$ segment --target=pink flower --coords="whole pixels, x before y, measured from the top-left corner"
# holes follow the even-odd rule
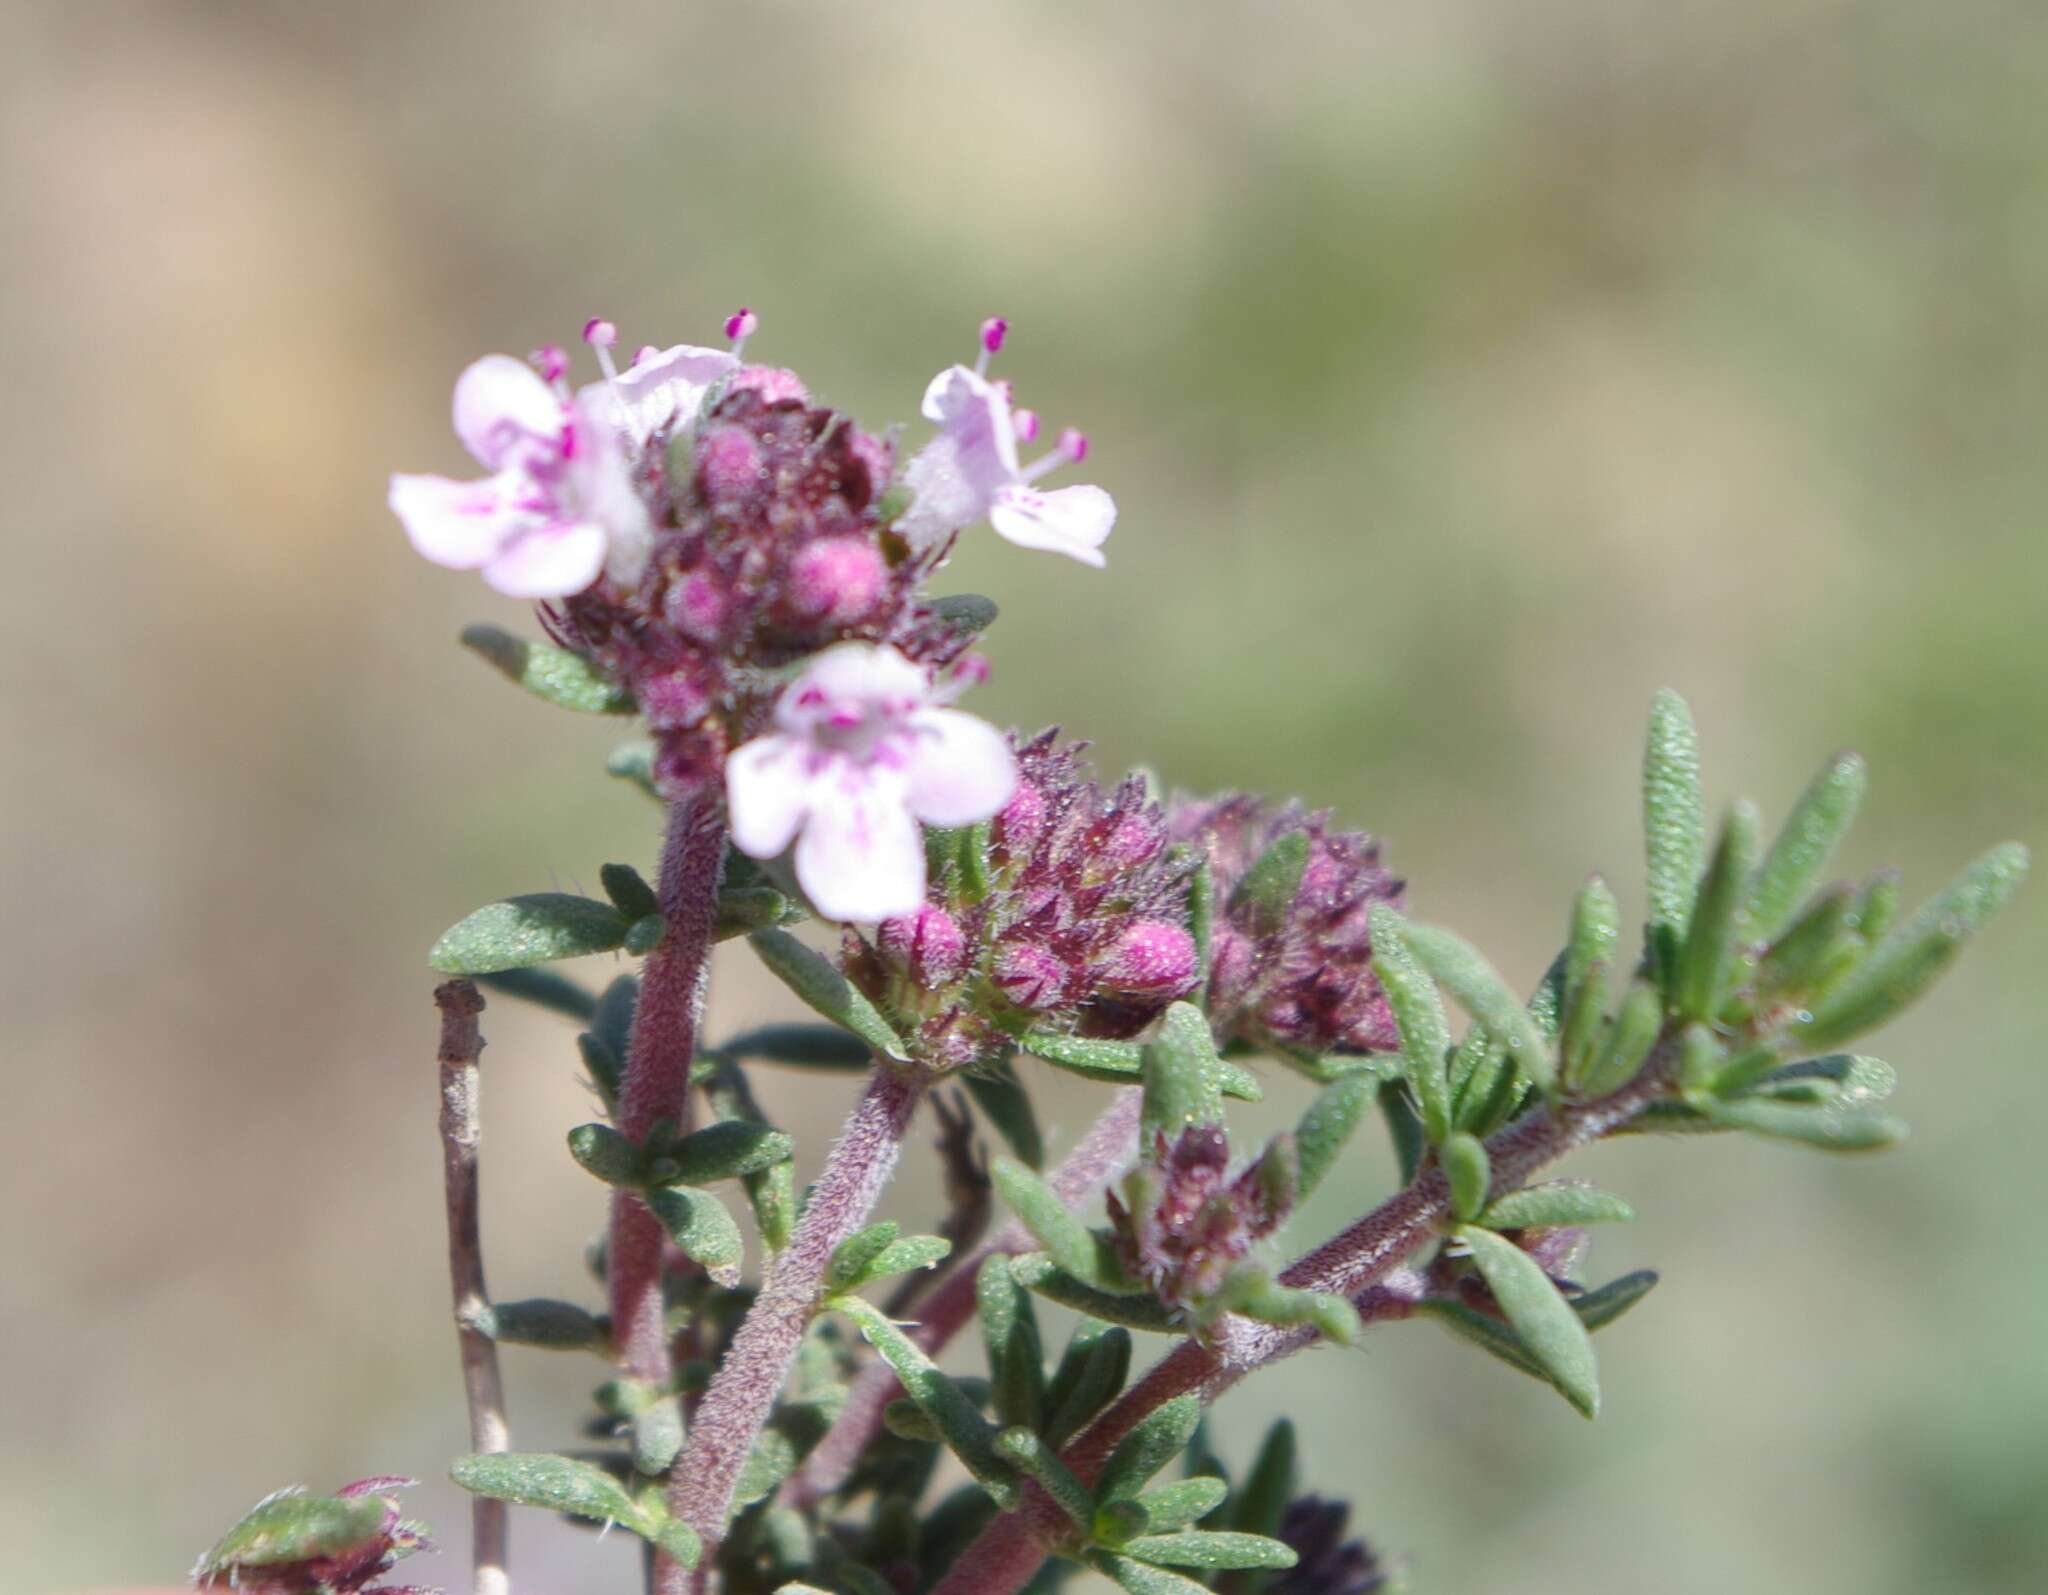
[[[988,356],[1001,342],[1001,334],[983,329],[984,355],[976,368],[955,365],[932,379],[921,412],[938,426],[938,434],[906,467],[905,482],[916,496],[896,527],[919,552],[934,547],[959,529],[985,517],[1000,536],[1022,547],[1059,552],[1098,568],[1106,563],[1100,550],[1113,528],[1117,511],[1109,494],[1097,486],[1075,486],[1044,493],[1032,484],[1060,464],[1077,463],[1089,451],[1086,436],[1069,428],[1051,452],[1029,465],[1019,465],[1019,417],[1012,410],[1006,384],[991,383],[984,374]],[[1023,437],[1036,436],[1037,417],[1023,411]]]
[[[509,355],[488,355],[469,366],[455,384],[453,430],[491,475],[471,482],[430,475],[393,475],[388,500],[418,553],[451,569],[480,569],[489,585],[510,596],[536,599],[563,598],[585,590],[603,573],[622,586],[638,580],[652,544],[652,522],[632,476],[640,450],[656,434],[693,421],[707,388],[736,364],[728,354],[685,346],[644,352],[630,369],[569,395]]]
[[[1008,802],[1017,785],[1017,763],[1005,739],[988,724],[945,706],[949,694],[902,654],[887,645],[846,642],[826,650],[784,691],[773,712],[777,729],[738,748],[727,761],[726,776],[733,844],[751,857],[774,857],[795,841],[796,878],[822,917],[868,924],[918,910],[925,892],[925,855],[918,823],[957,827],[992,817]]]

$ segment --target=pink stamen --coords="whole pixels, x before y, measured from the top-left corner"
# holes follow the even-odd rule
[[[1035,440],[1039,435],[1041,424],[1039,414],[1026,408],[1015,412],[1013,419],[1015,435],[1019,440],[1027,443]]]
[[[546,344],[534,350],[530,357],[530,361],[549,384],[559,383],[566,375],[569,364],[567,353],[559,344]]]
[[[728,317],[724,325],[725,334],[729,339],[742,340],[751,335],[758,328],[758,316],[749,308],[744,307]]]
[[[975,368],[976,375],[985,375],[990,357],[1001,349],[1006,341],[1009,325],[1006,319],[1001,317],[990,317],[982,323],[979,335],[981,347]]]
[[[583,340],[594,349],[607,350],[617,343],[618,334],[615,325],[601,318],[592,318],[585,323],[582,333]]]
[[[1090,441],[1087,434],[1076,428],[1070,427],[1063,430],[1058,441],[1058,449],[1070,462],[1079,463],[1085,460],[1090,450]]]

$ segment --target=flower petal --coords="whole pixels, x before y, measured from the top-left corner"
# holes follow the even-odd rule
[[[578,392],[579,401],[598,395],[614,400],[600,412],[644,441],[666,427],[686,428],[694,421],[707,391],[718,379],[737,368],[738,361],[726,351],[679,344],[647,356],[618,376],[615,395],[610,384],[595,384]]]
[[[914,739],[909,765],[909,810],[928,825],[956,826],[976,823],[999,812],[1016,792],[1018,777],[1016,760],[1006,738],[989,723],[954,709],[927,709],[912,716],[909,727]]]
[[[473,362],[459,377],[453,395],[453,430],[472,454],[488,469],[498,470],[519,445],[533,438],[552,440],[560,434],[564,412],[560,398],[532,368],[510,356],[495,353]]]
[[[638,583],[653,548],[653,523],[634,479],[629,439],[620,431],[615,419],[619,410],[601,385],[580,390],[573,407],[567,469],[571,501],[578,516],[600,523],[608,537],[604,571],[613,582],[625,588]]]
[[[921,833],[906,805],[902,783],[885,772],[841,762],[830,790],[810,811],[794,853],[797,879],[821,917],[842,922],[872,923],[917,909],[924,899],[925,856]]]
[[[904,716],[923,706],[932,691],[926,672],[891,646],[849,641],[833,645],[814,658],[798,680],[785,689],[775,708],[776,722],[789,732],[808,735],[820,727],[877,714]]]
[[[503,476],[463,482],[433,475],[393,474],[387,504],[402,523],[415,550],[434,563],[453,569],[476,569],[491,560],[531,522],[529,516],[510,508],[513,486]]]
[[[808,810],[812,777],[807,767],[808,749],[797,738],[773,733],[746,743],[727,757],[725,772],[731,839],[740,851],[754,858],[773,858],[790,845]]]
[[[487,584],[510,597],[537,599],[566,597],[581,592],[595,582],[603,568],[606,548],[605,528],[589,520],[564,520],[530,527],[520,533],[482,569]]]
[[[1062,553],[1100,569],[1106,562],[1099,549],[1114,527],[1116,512],[1112,497],[1100,487],[1080,485],[1043,493],[1027,487],[1014,485],[1002,488],[988,514],[992,528],[1002,537],[1021,547]]]

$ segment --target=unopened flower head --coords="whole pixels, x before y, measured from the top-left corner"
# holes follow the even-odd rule
[[[916,911],[926,895],[926,859],[920,823],[954,828],[987,819],[1007,803],[1017,787],[1016,763],[1006,739],[982,721],[946,706],[950,694],[934,685],[927,671],[891,647],[845,642],[820,655],[776,700],[772,731],[737,748],[724,767],[733,842],[743,853],[770,859],[794,843],[796,879],[819,912],[829,919],[867,924]]]
[[[1369,919],[1374,903],[1399,903],[1402,883],[1380,865],[1377,843],[1362,833],[1332,830],[1327,815],[1240,795],[1205,801],[1176,800],[1171,816],[1173,839],[1201,847],[1209,861],[1217,913],[1212,933],[1210,1015],[1220,1038],[1322,1053],[1357,1053],[1398,1048],[1398,1033],[1372,967]],[[1282,905],[1254,903],[1238,890],[1275,842],[1300,836],[1306,851],[1297,886]]]
[[[975,855],[954,852],[932,880],[925,905],[883,925],[874,938],[848,937],[843,952],[848,975],[894,1019],[920,1056],[937,1068],[990,1064],[1004,1055],[1018,1030],[1045,1029],[1113,1039],[1134,1036],[1196,982],[1195,946],[1187,927],[1188,860],[1167,846],[1164,817],[1140,778],[1132,777],[1107,794],[1086,774],[1080,745],[1047,732],[1018,748],[1018,784],[985,833],[949,839]]]
[[[1285,1510],[1277,1536],[1297,1554],[1296,1566],[1275,1576],[1264,1587],[1268,1595],[1381,1595],[1390,1588],[1391,1572],[1364,1539],[1347,1537],[1351,1508],[1347,1503],[1315,1495],[1303,1495],[1292,1500]]]
[[[1228,1137],[1220,1125],[1192,1124],[1170,1142],[1162,1133],[1149,1155],[1126,1178],[1121,1199],[1113,1190],[1106,1199],[1120,1262],[1168,1306],[1197,1311],[1220,1292],[1232,1269],[1283,1222],[1293,1206],[1297,1164],[1291,1139],[1280,1138],[1255,1162],[1232,1177]]]

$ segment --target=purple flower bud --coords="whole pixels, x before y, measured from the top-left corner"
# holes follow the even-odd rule
[[[1310,1495],[1297,1498],[1287,1505],[1277,1537],[1297,1553],[1296,1567],[1276,1575],[1265,1587],[1269,1595],[1379,1595],[1389,1587],[1389,1572],[1365,1540],[1345,1537],[1351,1510],[1345,1503]]]
[[[638,705],[654,729],[674,729],[694,725],[701,721],[711,704],[711,698],[693,670],[687,666],[668,673],[643,679],[638,688]]]
[[[909,914],[892,917],[879,925],[876,940],[884,956],[906,971],[919,986],[931,990],[948,985],[959,976],[964,965],[965,939],[958,923],[943,909],[929,904]]]
[[[1138,992],[1185,989],[1195,974],[1196,951],[1193,938],[1182,926],[1164,921],[1150,920],[1137,922],[1119,936],[1098,968],[1098,975],[1104,985],[1117,991]]]
[[[887,585],[887,566],[877,546],[865,539],[848,536],[819,539],[800,549],[792,559],[786,595],[790,610],[802,620],[826,624],[844,624],[858,619],[873,609]]]
[[[670,588],[664,604],[664,615],[670,625],[693,642],[708,645],[717,642],[732,607],[725,589],[706,572],[696,572],[684,577]]]
[[[992,838],[1015,857],[1020,857],[1035,845],[1043,833],[1047,818],[1047,801],[1044,793],[1027,778],[1021,781],[1011,801],[995,819]]]
[[[696,459],[697,480],[705,496],[715,501],[742,497],[760,484],[762,460],[761,452],[751,434],[738,426],[726,426],[708,433],[699,444]]]
[[[1233,1267],[1284,1220],[1292,1206],[1293,1146],[1278,1142],[1234,1180],[1228,1175],[1229,1141],[1220,1125],[1193,1125],[1170,1144],[1162,1133],[1149,1159],[1125,1179],[1122,1199],[1110,1192],[1107,1205],[1120,1261],[1169,1305],[1198,1309],[1221,1289]]]
[[[1056,955],[1045,947],[1027,942],[1005,946],[996,963],[993,978],[996,985],[1011,1001],[1026,1009],[1043,1011],[1059,1005],[1065,993],[1070,973]]]
[[[809,395],[806,385],[795,371],[785,368],[762,366],[746,366],[732,378],[732,388],[737,391],[752,391],[768,403],[807,402]]]

